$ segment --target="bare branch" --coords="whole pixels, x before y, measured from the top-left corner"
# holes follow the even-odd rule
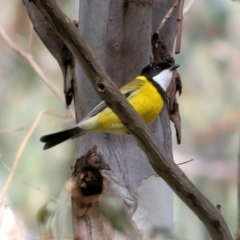
[[[176,0],[174,4],[173,5],[166,14],[161,22],[157,28],[156,27],[155,33],[159,34],[159,33],[161,29],[164,25],[165,23],[170,17],[174,9],[177,8],[178,4],[179,4],[180,0]]]
[[[191,9],[196,0],[191,0],[188,4],[184,9],[183,11],[183,15],[186,15]]]
[[[43,125],[37,127],[36,129],[51,128],[62,125],[64,123],[68,123],[70,121],[68,116],[68,120],[64,120],[59,122],[55,122],[51,124],[47,124]],[[3,134],[7,134],[9,133],[23,131],[28,130],[31,128],[29,127],[18,127],[20,128],[10,129],[0,129],[0,135]],[[72,122],[72,117],[71,120]]]
[[[43,43],[57,61],[59,66],[61,69],[63,77],[63,89],[65,96],[66,105],[67,107],[71,104],[73,96],[73,82],[75,78],[75,62],[72,54],[69,50],[65,44],[61,39],[54,31],[51,26],[46,20],[42,13],[38,9],[31,1],[27,0],[22,0],[28,12],[29,18],[31,19],[34,29]],[[75,22],[76,26],[77,28],[77,24]]]
[[[0,205],[2,204],[6,193],[9,186],[12,180],[13,176],[15,172],[20,158],[23,151],[24,150],[27,143],[32,134],[39,123],[39,122],[41,119],[41,118],[46,111],[41,111],[37,117],[33,124],[24,138],[21,144],[15,157],[15,158],[11,171],[0,195]]]
[[[51,200],[55,202],[59,202],[59,200],[48,194],[42,190],[41,191],[40,187],[34,185],[29,183],[29,182],[23,179],[15,173],[13,173],[14,178],[18,179],[21,182],[25,185],[26,185],[40,192],[45,196]],[[6,168],[11,174],[12,170],[12,169],[5,164],[1,159],[0,161],[4,168]]]
[[[190,159],[190,160],[182,162],[177,164],[178,166],[181,165],[188,163],[194,160],[192,159]]]
[[[48,87],[57,97],[60,101],[64,103],[65,106],[65,101],[61,94],[58,90],[47,77],[43,72],[40,67],[33,58],[31,54],[25,52],[13,42],[10,38],[0,26],[0,35],[8,45],[10,49],[16,53],[21,57],[25,59],[33,69],[39,76],[40,78]],[[73,119],[75,119],[75,115],[73,110],[70,107],[68,110]]]
[[[45,114],[59,118],[66,119],[66,120],[60,122],[56,122],[52,124],[45,125],[37,127],[38,128],[53,127],[57,126],[66,122],[69,122],[71,118],[72,121],[72,117],[71,117],[68,115],[61,115],[51,111],[45,111]],[[12,129],[0,129],[0,134],[5,134],[13,132],[21,131],[25,130],[29,130],[31,128],[29,127],[18,127],[20,128]]]
[[[34,31],[33,26],[30,21],[29,24],[29,32],[28,47],[28,52],[31,53],[32,49],[33,35]]]
[[[10,174],[6,182],[0,195],[0,205],[3,203],[6,192],[11,182],[14,175],[15,175],[15,171],[17,167],[19,160],[24,149],[29,139],[34,131],[37,127],[41,118],[44,114],[48,114],[53,115],[59,117],[64,117],[65,119],[65,116],[61,116],[52,112],[46,111],[41,111],[37,117],[33,124],[30,128],[28,132],[24,138],[23,141],[20,146],[14,161],[13,166],[11,170],[1,161],[3,165],[6,168],[10,171]],[[38,190],[40,191],[39,188]]]
[[[231,240],[232,237],[224,220],[219,212],[198,190],[190,181],[176,164],[172,162],[170,157],[161,145],[155,138],[153,134],[133,108],[119,91],[103,69],[90,48],[77,32],[75,26],[61,10],[54,0],[35,0],[33,1],[65,43],[70,50],[75,56],[76,60],[80,63],[94,88],[103,100],[109,103],[109,106],[117,115],[136,139],[140,146],[146,154],[152,166],[158,175],[162,177],[173,190],[195,213],[203,222],[208,230],[212,239],[220,240],[221,239]]]
[[[183,18],[183,14],[184,0],[180,0],[179,12],[178,16],[178,20],[177,33],[176,39],[175,54],[176,54],[180,53],[181,43],[182,27]]]

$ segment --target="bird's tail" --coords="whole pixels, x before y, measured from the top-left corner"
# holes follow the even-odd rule
[[[85,134],[85,132],[84,130],[79,128],[80,127],[76,127],[66,130],[55,133],[49,134],[41,137],[40,140],[41,142],[45,143],[44,147],[42,148],[45,150],[53,147],[71,138],[72,138]]]

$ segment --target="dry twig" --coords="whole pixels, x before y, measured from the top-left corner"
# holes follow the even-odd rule
[[[33,39],[34,31],[33,26],[31,22],[29,22],[29,32],[28,47],[28,52],[31,53],[32,51],[32,47]]]
[[[33,56],[29,53],[27,53],[24,51],[14,43],[1,27],[0,28],[0,35],[8,45],[10,49],[14,51],[16,53],[21,57],[25,59],[33,69],[40,77],[40,78],[48,87],[57,97],[65,106],[65,100],[62,96],[60,92],[58,90],[47,77],[43,72],[40,67],[37,63],[33,58]],[[75,115],[73,110],[70,108],[68,108],[68,110],[72,118],[75,119]],[[31,44],[31,40],[29,40],[29,48]]]
[[[12,180],[13,176],[15,172],[21,156],[23,151],[24,150],[27,143],[29,139],[39,123],[43,115],[47,113],[47,111],[41,111],[37,117],[33,124],[24,138],[21,144],[15,157],[13,165],[11,171],[5,184],[0,195],[0,205],[2,204],[6,193]]]
[[[192,159],[190,159],[190,160],[182,162],[177,164],[178,166],[181,165],[188,163],[194,160]]]
[[[176,54],[180,53],[181,43],[182,27],[183,18],[183,14],[184,0],[180,0],[180,4],[179,9],[178,19],[177,32],[176,39],[175,54]]]
[[[18,127],[20,128],[10,129],[0,129],[0,135],[4,134],[8,134],[9,133],[23,131],[28,130],[31,128],[29,127]],[[40,129],[51,128],[62,125],[64,123],[66,123],[70,121],[68,120],[64,120],[66,121],[54,122],[56,123],[42,125],[37,127],[36,129]]]
[[[55,202],[58,202],[59,200],[53,197],[42,190],[41,191],[40,187],[34,185],[29,183],[29,182],[25,180],[20,177],[15,173],[13,173],[14,178],[18,179],[21,182],[25,185],[26,185],[40,192],[45,196],[51,200]],[[1,159],[0,161],[4,168],[6,168],[11,174],[12,169],[5,164]]]
[[[45,128],[54,127],[70,121],[71,120],[72,122],[72,117],[71,117],[68,115],[60,115],[56,113],[49,111],[47,111],[46,114],[57,117],[58,118],[67,119],[60,122],[56,122],[52,124],[48,124],[36,127],[39,128]],[[0,135],[3,134],[5,134],[13,132],[28,130],[31,128],[29,127],[18,127],[20,128],[12,129],[0,129]]]
[[[191,9],[196,0],[191,0],[188,4],[184,9],[183,11],[183,15],[186,15]]]
[[[180,0],[176,0],[172,7],[170,8],[162,20],[157,28],[156,27],[155,33],[159,34],[159,33],[161,29],[164,25],[165,23],[170,17],[174,9],[177,8],[178,4],[179,4]]]

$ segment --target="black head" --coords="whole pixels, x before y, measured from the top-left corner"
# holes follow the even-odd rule
[[[169,69],[173,71],[175,69],[180,65],[172,65],[169,63],[165,61],[156,61],[158,62],[154,62],[148,65],[143,69],[142,70],[140,75],[142,75],[146,77],[151,79],[155,76],[157,75],[164,70]]]
[[[174,70],[180,66],[175,64],[173,65],[165,61],[159,61],[148,65],[142,70],[141,75],[145,76],[149,81],[153,82],[158,85],[165,91],[166,91],[172,79]]]

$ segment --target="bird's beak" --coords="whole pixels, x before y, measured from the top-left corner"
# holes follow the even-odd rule
[[[181,65],[175,64],[168,69],[173,71],[179,67]]]

